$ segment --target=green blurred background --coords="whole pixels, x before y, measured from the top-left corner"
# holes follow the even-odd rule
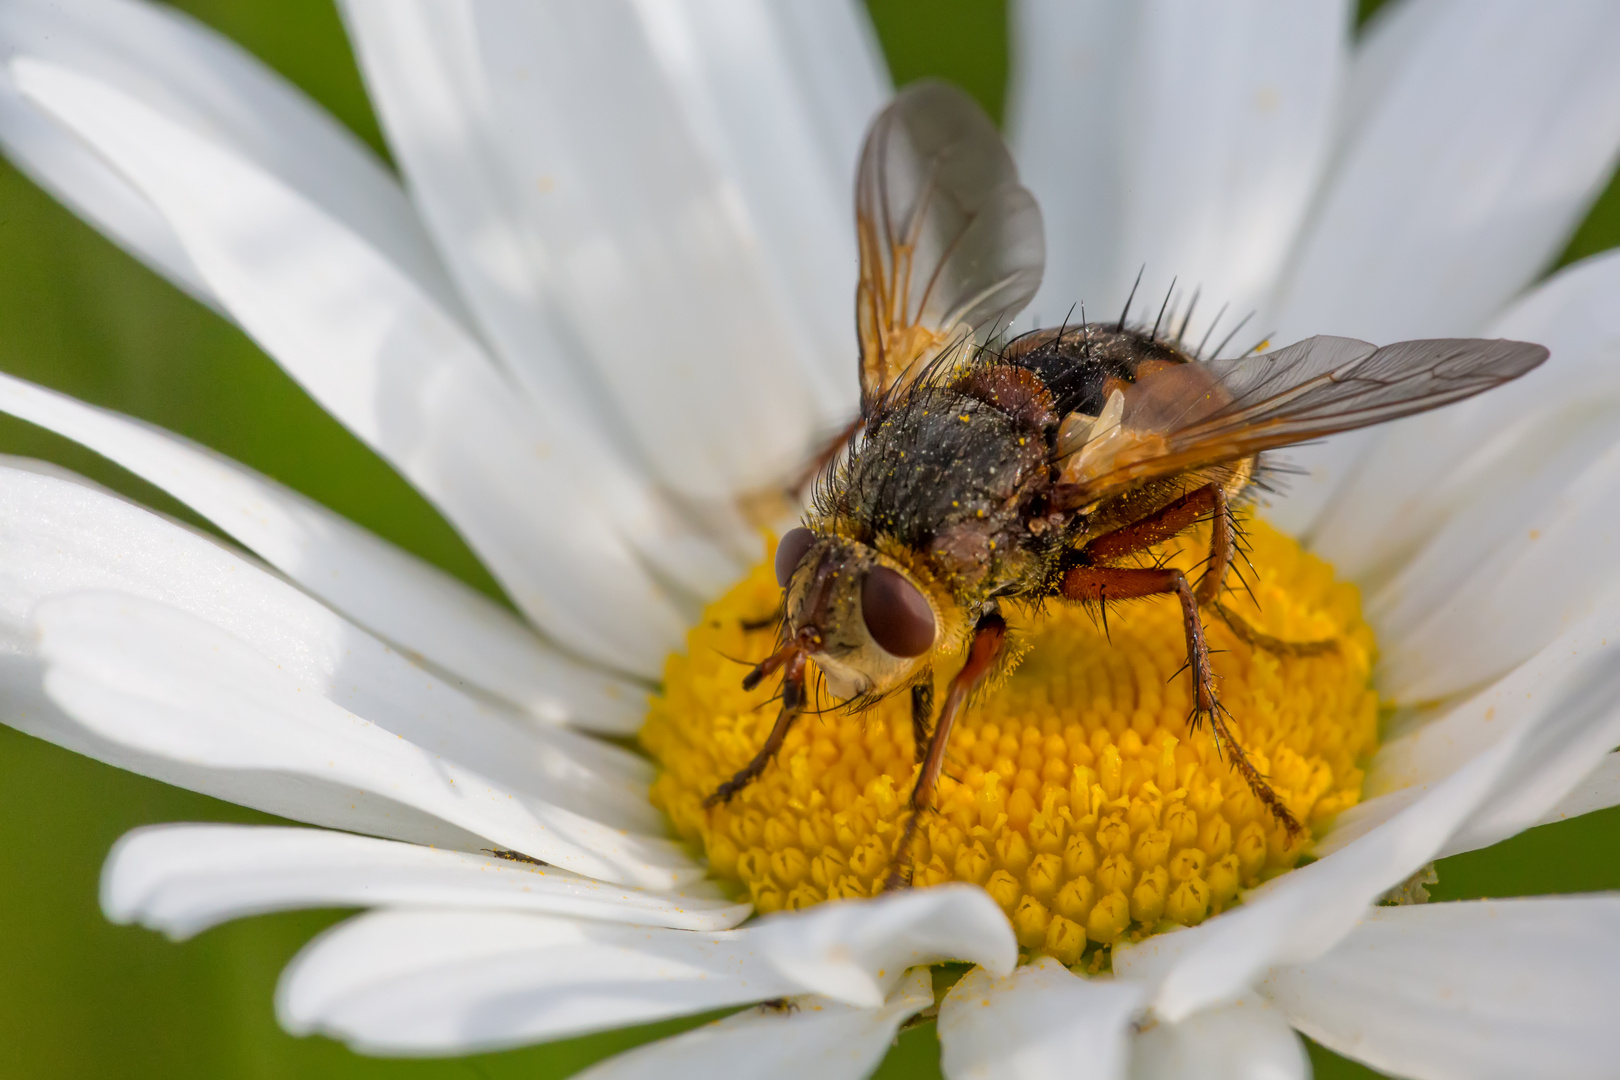
[[[342,912],[293,913],[232,923],[177,946],[146,930],[108,925],[96,905],[100,861],[118,835],[139,824],[177,820],[267,821],[263,816],[109,768],[0,727],[0,1077],[203,1077],[561,1078],[604,1055],[685,1024],[673,1024],[467,1059],[401,1062],[359,1058],[331,1041],[287,1037],[275,1026],[271,1000],[278,972],[300,946]],[[451,529],[391,470],[324,414],[239,332],[159,280],[0,161],[0,368],[195,438],[289,484],[494,594],[495,586]],[[386,154],[330,0],[186,0],[178,5],[243,44]],[[1537,830],[1495,848],[1442,862],[1436,900],[1620,888],[1620,809]],[[992,0],[869,0],[897,84],[930,73],[958,81],[999,116],[1006,77],[1005,10]],[[174,501],[85,451],[20,423],[0,418],[0,451],[55,460],[173,515],[197,521]],[[1620,244],[1620,187],[1612,184],[1559,263]],[[938,1076],[937,1051],[931,1026],[905,1035],[879,1076]],[[1374,1075],[1313,1047],[1319,1077]]]

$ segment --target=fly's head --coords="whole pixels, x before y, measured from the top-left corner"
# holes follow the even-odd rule
[[[814,661],[824,676],[830,693],[842,700],[886,693],[912,680],[938,646],[943,621],[936,604],[900,563],[857,541],[800,527],[789,531],[780,541],[775,560],[776,576],[786,591],[784,643],[777,656],[792,652]],[[781,667],[768,660],[748,676],[756,684],[769,667]]]

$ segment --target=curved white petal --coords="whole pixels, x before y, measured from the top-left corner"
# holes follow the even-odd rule
[[[1606,754],[1601,763],[1543,815],[1538,824],[1547,824],[1570,819],[1620,804],[1620,752]]]
[[[418,1055],[447,1054],[503,1047],[625,1026],[800,993],[802,989],[773,968],[748,943],[748,930],[705,934],[509,912],[386,911],[364,914],[339,925],[308,944],[284,971],[277,995],[277,1013],[282,1025],[295,1034],[326,1033],[363,1052]]]
[[[1365,800],[1342,814],[1314,849],[1318,855],[1330,854],[1383,823],[1422,798],[1432,786],[1504,740],[1516,740],[1527,723],[1532,736],[1519,742],[1513,763],[1492,797],[1446,842],[1440,857],[1487,846],[1536,825],[1596,810],[1620,801],[1614,755],[1605,753],[1620,737],[1620,706],[1595,710],[1590,725],[1553,725],[1546,733],[1536,730],[1538,712],[1546,716],[1546,702],[1584,693],[1610,642],[1620,636],[1620,615],[1609,612],[1593,615],[1491,687],[1416,730],[1387,742],[1374,757],[1364,786]]]
[[[1373,605],[1370,617],[1386,653],[1379,671],[1380,691],[1399,704],[1436,700],[1485,682],[1532,655],[1565,628],[1578,624],[1587,614],[1614,610],[1620,572],[1613,568],[1620,551],[1620,401],[1616,401],[1608,417],[1583,426],[1525,485],[1504,484],[1500,504],[1481,504],[1479,515],[1460,514],[1459,527],[1479,516],[1507,515],[1473,535],[1446,527],[1438,539],[1456,539],[1457,559],[1469,568],[1459,576],[1444,564],[1449,554],[1438,546],[1426,550],[1393,579],[1387,604]],[[1477,533],[1496,534],[1494,548],[1483,552]]]
[[[751,907],[707,896],[649,892],[605,884],[553,866],[534,866],[489,855],[457,852],[318,829],[202,824],[147,826],[122,836],[109,855],[102,874],[101,904],[110,921],[138,923],[182,940],[230,919],[274,911],[313,907],[428,907],[523,910],[606,921],[704,931],[728,929],[747,917]]]
[[[118,740],[106,738],[63,711],[44,691],[46,665],[35,655],[10,648],[0,650],[0,692],[6,704],[5,723],[18,730],[115,767],[196,792],[287,817],[296,815],[311,822],[331,824],[349,830],[452,849],[476,850],[490,842],[432,814],[399,803],[376,791],[359,791],[342,784],[290,776],[274,770],[223,771],[208,765],[151,753]]]
[[[857,413],[859,394],[852,361],[857,345],[851,313],[857,262],[852,205],[855,170],[866,128],[891,94],[885,63],[863,5],[849,0],[631,0],[653,55],[684,112],[694,138],[740,197],[756,234],[754,242],[797,337],[804,342],[793,358],[807,365],[822,422],[843,422]]]
[[[460,310],[457,297],[411,205],[395,179],[363,144],[306,96],[238,45],[170,7],[128,0],[11,0],[0,8],[0,145],[16,164],[127,249],[200,299],[218,304],[169,223],[138,188],[100,156],[21,98],[9,73],[10,60],[25,54],[91,73],[191,130],[233,148],[358,232],[446,308]]]
[[[0,641],[23,654],[32,649],[27,621],[36,603],[57,593],[104,589],[156,601],[190,613],[246,642],[302,685],[419,747],[472,768],[510,787],[624,824],[657,829],[660,821],[644,797],[653,772],[644,760],[617,747],[559,727],[528,723],[508,710],[470,698],[316,602],[212,540],[175,525],[139,507],[83,484],[8,467],[0,469],[0,540],[7,557],[0,561]],[[31,728],[26,714],[9,722],[59,742],[62,732]]]
[[[1041,287],[1026,310],[1031,317],[1047,325],[1062,318],[1073,305],[1084,303],[1088,319],[1106,318],[1113,311],[1125,199],[1119,167],[1129,70],[1136,59],[1137,7],[1103,0],[1015,0],[1010,9],[1011,66],[1006,109],[1008,138],[1017,159],[1021,180],[1039,200],[1047,238],[1046,264]]]
[[[627,513],[648,505],[646,491],[589,454],[593,444],[578,422],[553,413],[541,423],[506,386],[474,339],[361,238],[249,161],[182,128],[104,83],[43,62],[18,59],[11,68],[26,93],[110,159],[162,210],[220,300],[257,341],[336,416],[395,465],[457,525],[525,613],[558,640],[606,663],[651,674],[679,636],[684,621],[618,530]]]
[[[1372,902],[1428,862],[1450,850],[1466,850],[1464,839],[1490,843],[1532,823],[1591,768],[1620,736],[1620,644],[1586,656],[1582,672],[1496,742],[1379,824],[1325,857],[1278,878],[1250,894],[1244,905],[1194,928],[1114,950],[1115,973],[1156,984],[1152,1004],[1156,1015],[1174,1022],[1236,996],[1260,973],[1275,965],[1306,962],[1341,941]]]
[[[1302,1042],[1279,1011],[1260,996],[1243,997],[1229,1005],[1198,1012],[1180,1022],[1151,1024],[1131,1041],[1129,1077],[1133,1080],[1310,1080],[1311,1066]]]
[[[1216,341],[1267,297],[1326,158],[1336,88],[1348,54],[1349,5],[1341,1],[1305,5],[1259,0],[1213,7],[1176,0],[1156,0],[1141,5],[1023,3],[1013,24],[1016,58],[1011,129],[1028,185],[1041,201],[1051,238],[1047,279],[1033,307],[1050,323],[1083,300],[1094,320],[1116,315],[1139,269],[1145,267],[1134,315],[1151,320],[1176,279],[1174,305],[1184,309],[1194,290],[1201,290],[1200,306],[1187,326],[1190,343],[1196,345],[1224,303],[1229,311],[1214,331]],[[1245,348],[1269,327],[1252,327]]]
[[[1432,783],[1454,772],[1479,753],[1510,736],[1529,718],[1546,709],[1547,703],[1581,685],[1593,657],[1602,654],[1609,643],[1620,638],[1620,611],[1597,612],[1554,640],[1503,678],[1414,730],[1386,742],[1375,755],[1364,786],[1365,795],[1374,797],[1416,785]]]
[[[674,842],[611,827],[543,799],[519,793],[414,744],[336,705],[242,641],[209,623],[167,605],[122,594],[85,592],[51,596],[34,609],[41,657],[46,661],[45,691],[55,703],[98,736],[150,754],[216,770],[277,773],[380,796],[437,817],[465,831],[571,870],[616,883],[667,889],[703,876]],[[281,813],[318,824],[345,824],[319,820],[290,793]]]
[[[1478,334],[1490,317],[1546,267],[1608,178],[1620,148],[1620,68],[1607,61],[1620,47],[1620,10],[1602,0],[1529,7],[1511,0],[1419,0],[1397,6],[1376,22],[1352,63],[1347,118],[1333,166],[1266,325],[1284,342],[1319,333],[1341,334],[1384,343],[1407,338]],[[1292,533],[1307,530],[1377,435],[1360,431],[1288,452],[1286,460],[1312,474],[1293,478],[1272,516]]]
[[[1130,1021],[1144,1001],[1146,988],[1136,983],[1076,976],[1051,957],[1043,957],[1002,977],[974,968],[950,989],[941,1005],[938,1024],[944,1075],[950,1080],[1120,1080],[1126,1076]]]
[[[796,318],[780,268],[763,254],[768,243],[810,229],[816,244],[800,253],[807,272],[832,272],[814,291],[818,298],[851,273],[838,262],[853,228],[845,207],[826,194],[804,204],[800,226],[758,223],[777,209],[764,203],[761,188],[795,164],[740,181],[727,174],[728,159],[759,152],[761,116],[738,120],[744,104],[691,111],[691,101],[711,98],[729,47],[775,50],[784,27],[763,3],[730,11],[726,37],[697,42],[691,34],[711,19],[698,5],[639,8],[628,0],[576,5],[549,2],[476,4],[354,1],[345,9],[373,98],[436,238],[508,362],[536,392],[589,401],[597,387],[650,468],[671,488],[702,498],[719,498],[775,478],[798,462],[820,422],[812,391],[829,362],[810,356],[821,321]],[[763,114],[789,102],[805,109],[802,89],[783,71],[751,103]],[[811,150],[793,135],[805,125],[788,114],[778,152]],[[821,183],[826,170],[807,156],[802,184]],[[683,71],[682,47],[699,50]],[[847,349],[847,329],[831,340]]]
[[[969,960],[1002,975],[1011,971],[1017,960],[1017,943],[1006,917],[987,893],[975,886],[949,885],[885,895],[868,901],[832,901],[801,912],[776,914],[750,929],[775,967],[802,987],[853,1005],[875,1008],[882,1004],[905,970],[916,965]]]
[[[1350,69],[1353,129],[1348,132],[1278,306],[1282,339],[1329,332],[1379,341],[1474,333],[1547,264],[1607,181],[1620,148],[1620,70],[1606,60],[1620,50],[1620,10],[1601,0],[1528,7],[1510,0],[1415,0],[1379,19]],[[1405,38],[1398,56],[1383,51],[1384,38]]]
[[[1386,426],[1317,526],[1313,549],[1372,594],[1461,511],[1486,501],[1496,502],[1505,474],[1540,466],[1573,433],[1579,433],[1620,395],[1620,252],[1610,251],[1565,268],[1527,293],[1485,329],[1485,337],[1532,341],[1549,347],[1550,359],[1506,388]],[[1504,525],[1493,521],[1486,550],[1495,545]]]
[[[535,716],[617,734],[632,734],[642,722],[645,690],[635,684],[585,666],[557,653],[498,605],[448,575],[273,480],[176,435],[0,373],[0,410],[80,442],[175,496],[319,598],[426,661],[522,707]]]
[[[1594,896],[1431,904],[1372,909],[1343,943],[1310,963],[1274,971],[1263,987],[1296,1026],[1326,1047],[1392,1074],[1426,1080],[1461,1076],[1486,1080],[1541,1076],[1573,1079],[1613,1077],[1620,1040],[1614,1024],[1614,1002],[1620,994],[1620,897]]]
[[[738,1080],[862,1080],[879,1065],[903,1021],[934,1002],[928,968],[913,968],[880,1008],[857,1008],[814,995],[798,997],[740,1012],[695,1030],[638,1047],[577,1074],[576,1080],[709,1080],[721,1076]]]

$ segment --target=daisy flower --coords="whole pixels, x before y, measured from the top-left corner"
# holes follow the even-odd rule
[[[856,409],[849,188],[863,131],[891,89],[860,9],[846,3],[441,3],[347,0],[342,11],[401,175],[393,175],[322,111],[232,45],[171,11],[130,0],[13,0],[0,10],[0,143],[17,165],[137,256],[236,325],[443,512],[506,590],[515,613],[287,488],[182,438],[6,376],[0,409],[76,440],[174,495],[239,546],[226,545],[37,461],[0,466],[5,718],[14,727],[112,764],[317,827],[172,824],[129,834],[108,859],[102,898],[109,916],[183,937],[231,918],[297,906],[368,908],[310,943],[283,975],[276,1008],[289,1031],[327,1033],[371,1054],[456,1054],[749,1005],[723,1019],[601,1062],[589,1076],[865,1076],[905,1022],[936,1015],[947,1077],[1307,1075],[1299,1032],[1385,1071],[1412,1076],[1608,1075],[1620,954],[1620,900],[1599,896],[1410,905],[1432,860],[1620,801],[1620,619],[1614,571],[1619,257],[1600,256],[1531,286],[1612,171],[1620,141],[1620,10],[1596,0],[1549,5],[1405,0],[1351,44],[1346,4],[1080,5],[1032,0],[1017,8],[1011,143],[1046,216],[1049,260],[1035,314],[1117,310],[1135,275],[1180,312],[1186,338],[1222,330],[1217,298],[1281,342],[1324,332],[1380,340],[1469,334],[1543,342],[1553,359],[1504,391],[1297,453],[1303,474],[1252,523],[1261,628],[1280,637],[1336,636],[1333,657],[1280,657],[1231,638],[1219,670],[1254,759],[1315,835],[1307,851],[1263,815],[1186,713],[1158,608],[1138,608],[1110,644],[1082,619],[1032,625],[1030,657],[963,727],[940,808],[915,853],[922,888],[879,896],[912,759],[909,727],[882,710],[803,726],[754,789],[709,813],[700,798],[759,746],[770,708],[735,685],[778,594],[735,498],[781,476]]]

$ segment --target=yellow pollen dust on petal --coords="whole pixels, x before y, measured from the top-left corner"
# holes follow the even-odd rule
[[[1207,726],[1189,730],[1191,699],[1179,606],[1169,597],[1109,606],[1107,634],[1093,612],[1057,602],[1036,610],[1006,609],[1022,662],[966,709],[953,734],[935,804],[912,849],[916,886],[963,880],[983,886],[1006,912],[1024,950],[1074,964],[1088,951],[1095,963],[1115,942],[1201,921],[1235,902],[1241,890],[1293,867],[1308,841],[1289,839],[1215,745]],[[801,717],[765,774],[728,804],[705,810],[701,802],[756,754],[778,714],[772,684],[744,693],[741,676],[774,647],[780,592],[768,562],[708,608],[681,653],[667,660],[663,695],[654,699],[640,737],[661,768],[651,794],[681,837],[705,852],[715,876],[748,896],[762,913],[880,892],[889,869],[916,769],[909,694],[896,694],[857,714],[829,702]],[[1206,611],[1217,690],[1249,759],[1299,820],[1316,829],[1360,799],[1364,763],[1376,748],[1378,703],[1369,681],[1375,646],[1354,586],[1335,581],[1330,567],[1260,520],[1249,520],[1252,597],[1233,574],[1222,602],[1262,634],[1287,641],[1337,640],[1337,648],[1317,655],[1281,655],[1248,645]],[[1166,544],[1151,555],[1195,577],[1209,540],[1196,532]],[[936,666],[941,690],[962,659],[946,656]]]

